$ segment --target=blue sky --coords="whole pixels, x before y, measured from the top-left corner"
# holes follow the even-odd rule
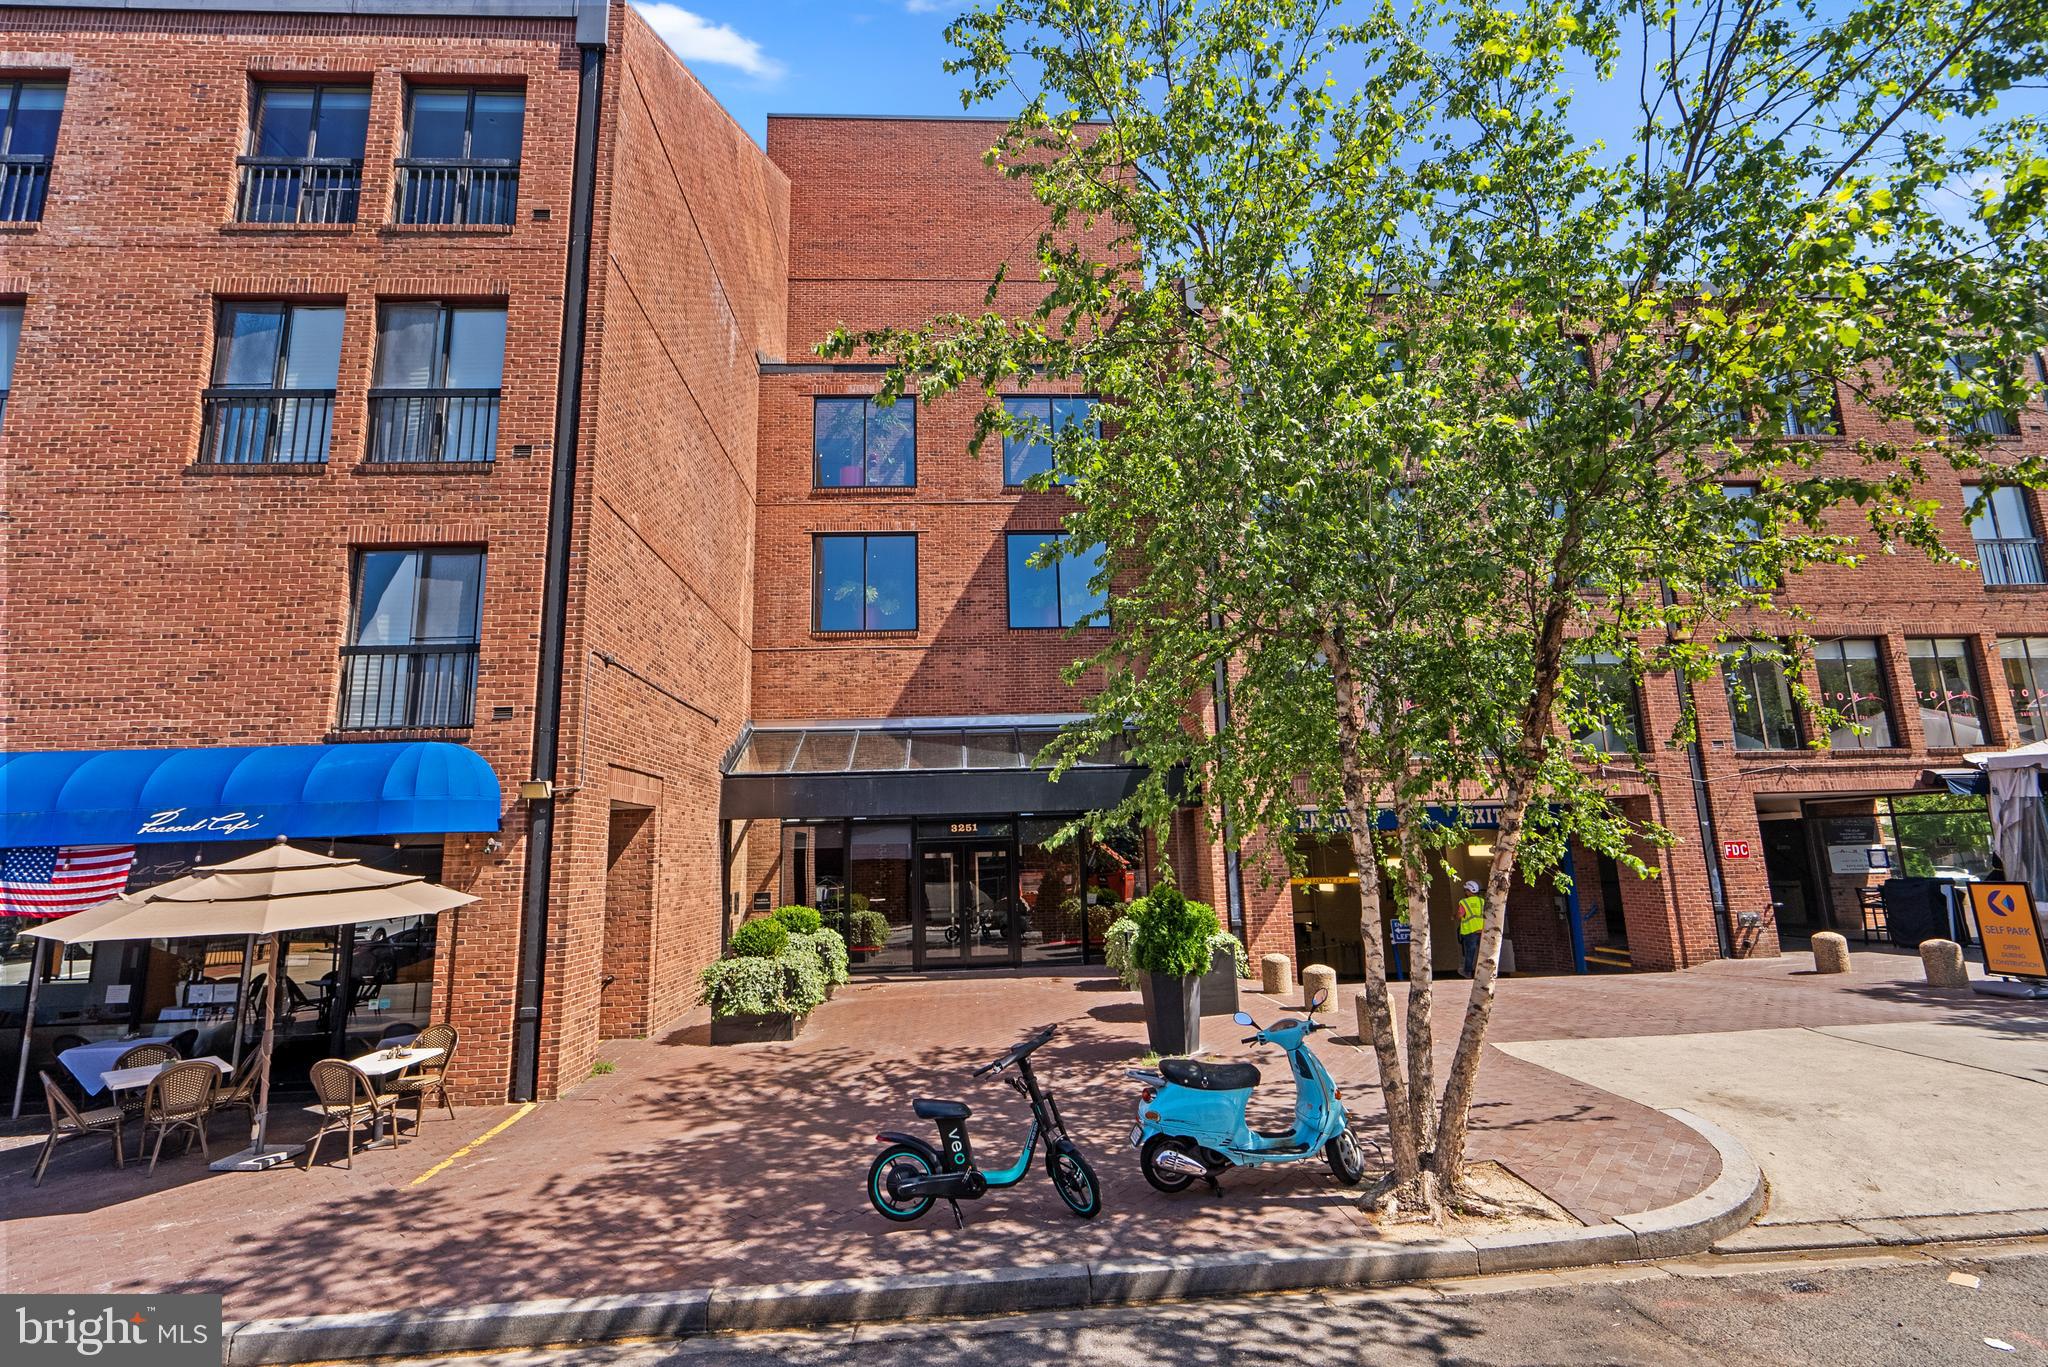
[[[941,69],[950,49],[941,34],[959,5],[945,0],[692,0],[679,4],[634,0],[635,4],[746,130],[762,141],[767,113],[958,114],[958,82]]]

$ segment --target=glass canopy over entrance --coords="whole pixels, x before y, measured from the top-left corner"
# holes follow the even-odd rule
[[[885,723],[752,728],[743,737],[725,771],[732,774],[837,773],[891,771],[965,771],[1051,768],[1039,758],[1058,734],[1060,726],[1036,719],[1033,723],[956,725],[889,722]],[[1126,763],[1119,746],[1112,751],[1089,756],[1075,767],[1121,766]]]

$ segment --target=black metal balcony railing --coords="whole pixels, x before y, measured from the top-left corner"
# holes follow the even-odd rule
[[[370,396],[370,436],[367,460],[382,462],[487,462],[494,459],[499,405],[499,390],[373,390]]]
[[[1979,540],[1975,542],[1984,583],[1988,586],[2027,585],[2045,583],[2039,540],[2029,537]]]
[[[237,161],[242,170],[236,213],[239,223],[270,223],[347,224],[357,222],[363,166],[361,159],[304,159],[241,156]]]
[[[204,396],[204,423],[200,459],[205,464],[318,464],[328,459],[335,392],[331,390],[209,390]]]
[[[42,219],[52,162],[48,157],[0,156],[0,222],[34,222]]]
[[[478,646],[437,644],[408,646],[343,646],[340,730],[458,728],[472,725]]]
[[[519,164],[509,160],[447,160],[406,158],[397,160],[398,182],[397,222],[410,225],[466,226],[507,226],[515,223]]]

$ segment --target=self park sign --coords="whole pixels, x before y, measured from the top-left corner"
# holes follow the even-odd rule
[[[2044,950],[2041,929],[2028,887],[2020,882],[1977,882],[1969,885],[1971,901],[1984,951],[1987,974],[2048,980],[2048,950]]]

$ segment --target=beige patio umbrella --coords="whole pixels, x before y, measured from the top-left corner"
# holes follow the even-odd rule
[[[252,1170],[274,1165],[298,1151],[298,1146],[265,1146],[265,1134],[282,932],[442,912],[478,900],[473,896],[425,881],[418,876],[375,869],[355,859],[323,856],[280,840],[261,852],[216,865],[200,866],[186,876],[23,931],[27,935],[64,943],[213,936],[264,937],[272,943],[265,993],[261,1073],[250,1148],[212,1164],[217,1169]]]

